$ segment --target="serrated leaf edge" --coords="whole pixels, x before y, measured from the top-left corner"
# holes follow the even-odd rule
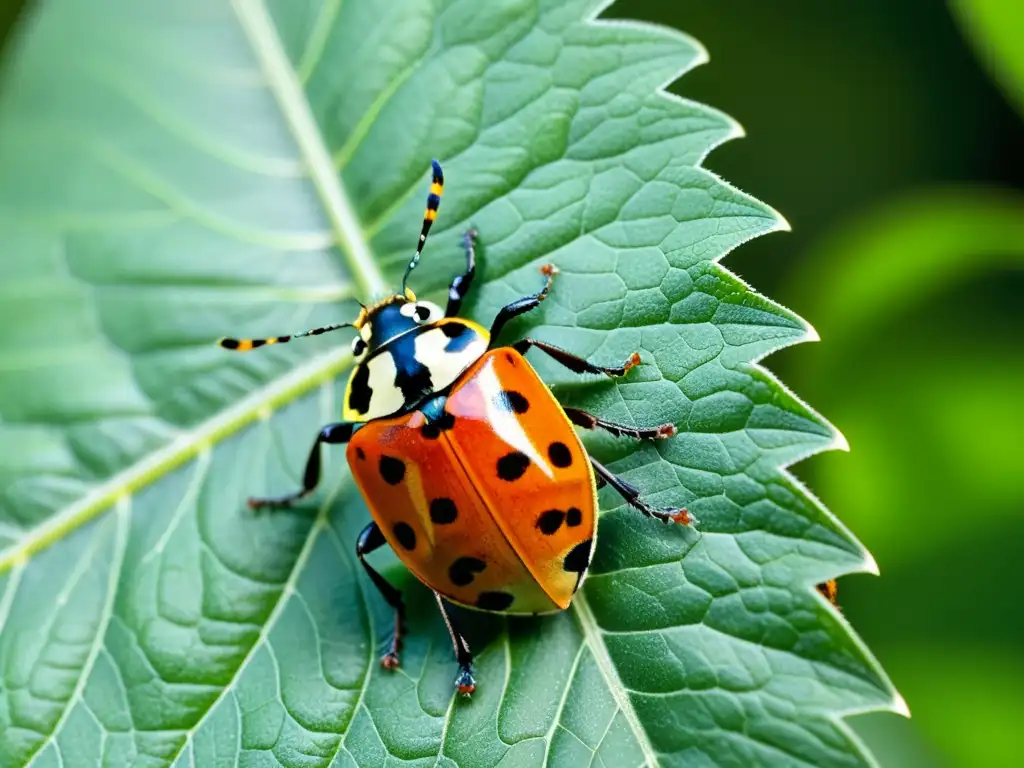
[[[804,333],[799,337],[789,339],[751,359],[748,364],[764,374],[781,391],[805,408],[832,433],[832,442],[812,449],[777,468],[780,474],[804,495],[807,501],[825,514],[847,538],[859,548],[862,559],[859,569],[844,569],[832,575],[837,576],[858,572],[879,574],[878,564],[869,551],[839,518],[805,485],[790,470],[791,466],[811,456],[830,450],[849,451],[849,443],[840,430],[797,395],[760,362],[766,357],[784,348],[808,341],[820,341],[820,335],[809,322],[774,300],[759,293],[734,272],[724,270],[751,294],[756,295],[795,318],[803,327]],[[743,193],[740,189],[703,165],[709,154],[725,142],[746,135],[742,125],[730,115],[671,93],[666,89],[693,68],[711,60],[707,50],[699,41],[683,32],[655,24],[635,20],[599,19],[599,15],[613,5],[616,0],[600,0],[588,22],[595,24],[668,31],[687,41],[698,52],[693,60],[678,70],[659,87],[658,93],[668,100],[699,107],[719,115],[733,127],[732,131],[710,145],[695,165],[727,188]],[[845,720],[846,716],[887,710],[910,718],[909,707],[869,648],[842,613],[834,609],[811,583],[805,587],[832,610],[889,695],[888,707],[872,705],[840,711],[827,709],[821,713],[859,747],[860,753],[872,768],[877,768],[878,764],[872,753]],[[757,200],[775,220],[775,225],[765,232],[758,232],[741,239],[712,261],[721,268],[720,262],[734,250],[757,237],[777,231],[791,231],[791,225],[781,213],[769,205]]]

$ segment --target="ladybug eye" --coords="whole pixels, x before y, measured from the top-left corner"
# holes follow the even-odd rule
[[[412,319],[418,324],[422,324],[436,321],[442,317],[443,313],[438,306],[429,302],[416,302],[402,305],[400,309],[401,314]]]
[[[352,343],[352,352],[356,359],[360,358],[365,352],[367,348],[367,343],[360,337],[356,337]]]

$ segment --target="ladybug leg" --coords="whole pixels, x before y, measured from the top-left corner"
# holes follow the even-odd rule
[[[621,366],[596,366],[583,358],[557,347],[541,341],[530,338],[525,338],[510,345],[524,356],[531,347],[539,349],[568,369],[576,373],[584,373],[605,374],[610,376],[619,377],[624,375],[634,367],[640,363],[640,356],[635,351]]]
[[[627,436],[642,440],[661,439],[672,437],[678,432],[673,424],[664,424],[651,428],[638,428],[607,421],[588,412],[575,408],[563,407],[564,412],[574,424],[586,429],[601,428],[616,436]]]
[[[458,692],[469,697],[475,690],[476,685],[474,676],[472,672],[472,654],[468,643],[455,622],[454,616],[449,612],[449,608],[442,596],[435,591],[434,595],[452,641],[454,650],[459,667],[459,671],[455,681],[455,685]]]
[[[394,630],[387,651],[381,658],[381,665],[389,670],[399,667],[399,654],[405,629],[405,607],[401,591],[393,586],[366,561],[365,555],[386,544],[385,538],[376,523],[370,523],[361,532],[356,543],[356,554],[371,580],[387,602],[395,611],[395,621]]]
[[[313,491],[318,484],[321,472],[321,456],[320,447],[321,443],[332,444],[343,444],[349,441],[353,433],[355,425],[347,422],[340,422],[327,425],[321,429],[312,448],[306,464],[303,476],[303,486],[301,490],[288,495],[274,498],[250,498],[247,503],[251,509],[268,508],[284,508],[301,499]]]
[[[535,309],[547,296],[554,278],[558,271],[553,265],[546,265],[540,269],[546,277],[546,282],[543,288],[535,294],[521,298],[505,306],[500,310],[492,323],[490,334],[492,346],[507,322],[520,315]]]
[[[665,523],[672,522],[684,524],[689,524],[691,519],[686,509],[656,509],[639,500],[640,490],[629,482],[617,476],[597,461],[591,458],[591,463],[598,477],[604,479],[628,504],[647,516],[658,519]]]
[[[445,317],[455,317],[459,315],[462,303],[469,291],[475,274],[475,242],[478,235],[476,229],[471,229],[463,235],[463,243],[466,259],[466,269],[463,274],[455,277],[450,284],[448,295],[448,300],[445,313]]]

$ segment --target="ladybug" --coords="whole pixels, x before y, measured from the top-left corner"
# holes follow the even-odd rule
[[[565,610],[584,581],[594,549],[598,509],[597,486],[609,484],[634,509],[665,522],[690,523],[686,509],[656,509],[640,500],[640,490],[589,456],[573,427],[602,430],[637,439],[664,439],[677,433],[672,423],[643,429],[609,422],[585,411],[561,405],[524,356],[533,348],[575,372],[621,377],[641,361],[636,352],[619,366],[600,366],[540,340],[525,338],[505,347],[494,345],[506,322],[537,307],[548,294],[557,271],[552,265],[541,268],[546,282],[539,292],[516,300],[499,310],[489,330],[458,315],[475,277],[475,231],[464,235],[466,270],[451,281],[445,309],[417,298],[405,285],[417,266],[444,189],[442,167],[434,160],[432,182],[417,248],[405,271],[401,291],[363,309],[354,321],[266,339],[221,339],[222,347],[240,352],[351,326],[358,332],[351,345],[355,363],[345,391],[342,421],[321,428],[306,463],[301,490],[283,497],[250,499],[251,508],[286,507],[315,490],[321,475],[321,444],[347,444],[347,461],[373,518],[356,541],[356,554],[374,584],[395,612],[394,630],[380,663],[391,670],[399,665],[405,610],[402,594],[370,565],[365,556],[387,543],[418,580],[432,590],[450,634],[459,667],[455,688],[467,696],[475,690],[471,650],[459,627],[451,605],[498,613],[533,615]]]

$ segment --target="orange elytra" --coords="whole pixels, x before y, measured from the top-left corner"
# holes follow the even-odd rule
[[[365,555],[387,543],[408,569],[433,592],[452,640],[459,667],[455,688],[467,696],[475,689],[470,648],[458,625],[453,605],[497,613],[538,614],[566,609],[586,576],[596,542],[598,482],[609,484],[634,509],[665,522],[690,523],[686,509],[655,509],[640,499],[640,490],[588,456],[574,426],[639,439],[662,439],[677,433],[672,423],[644,429],[610,422],[582,410],[562,406],[529,363],[524,354],[533,347],[574,372],[623,376],[641,361],[635,352],[620,366],[600,366],[544,342],[527,337],[505,347],[493,343],[508,320],[534,309],[547,295],[557,271],[551,264],[540,268],[546,280],[541,290],[502,307],[489,329],[457,316],[475,275],[475,231],[464,235],[466,269],[450,283],[446,308],[418,299],[405,284],[417,265],[440,202],[444,175],[437,160],[416,252],[406,269],[401,291],[362,310],[355,321],[267,339],[221,339],[223,348],[242,351],[351,326],[358,332],[351,346],[356,363],[345,390],[342,421],[321,428],[306,464],[302,490],[284,497],[249,500],[252,507],[285,507],[312,492],[320,480],[320,444],[347,443],[347,460],[373,518],[357,539],[356,552],[370,579],[395,611],[395,625],[381,663],[391,670],[399,665],[405,610],[402,594],[369,564]]]

